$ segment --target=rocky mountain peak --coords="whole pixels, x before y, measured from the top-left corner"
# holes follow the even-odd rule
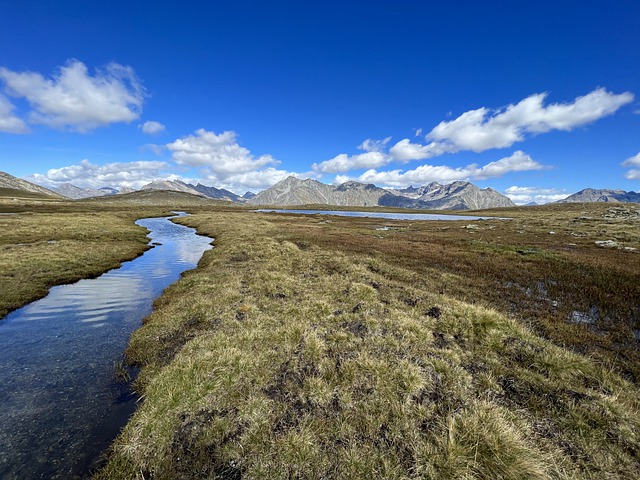
[[[289,177],[250,199],[248,203],[256,205],[274,205],[289,206],[311,204],[321,204],[341,206],[393,206],[409,208],[440,209],[474,209],[509,206],[514,206],[510,199],[493,190],[482,190],[468,182],[455,182],[445,185],[434,182],[418,188],[412,187],[401,190],[384,189],[371,184],[366,184],[355,181],[349,181],[337,186],[327,185],[312,179],[300,180]]]

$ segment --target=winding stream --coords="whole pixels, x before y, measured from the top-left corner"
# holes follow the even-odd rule
[[[195,230],[170,222],[169,217],[138,220],[137,224],[150,230],[150,242],[157,245],[142,256],[96,278],[83,280],[74,284],[53,287],[47,296],[11,313],[0,322],[0,478],[69,478],[85,476],[108,447],[135,409],[136,398],[130,391],[126,383],[115,378],[115,364],[121,360],[130,335],[151,311],[153,302],[167,286],[179,279],[182,272],[196,267],[203,253],[211,247],[212,239],[196,235]]]

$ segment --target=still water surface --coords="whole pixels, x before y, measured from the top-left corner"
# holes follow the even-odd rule
[[[151,242],[160,244],[136,259],[95,279],[82,280],[74,284],[53,287],[46,297],[11,313],[0,324],[0,478],[69,478],[85,476],[124,425],[135,408],[136,399],[125,384],[116,379],[114,364],[120,360],[131,333],[151,311],[153,302],[167,286],[179,279],[182,272],[194,268],[205,251],[211,248],[211,238],[196,235],[195,230],[172,223],[168,218],[142,219],[135,223],[149,229]]]
[[[406,213],[384,212],[343,211],[319,210],[291,210],[269,209],[261,209],[256,212],[264,212],[306,214],[315,214],[354,217],[361,217],[376,218],[392,220],[415,220],[419,221],[434,220],[456,220],[471,221],[497,219],[506,220],[509,218],[462,215],[438,214],[420,214]]]

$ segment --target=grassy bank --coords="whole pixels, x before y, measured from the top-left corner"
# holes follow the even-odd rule
[[[206,212],[181,220],[216,239],[216,249],[206,253],[199,267],[168,289],[156,303],[156,310],[133,336],[126,357],[143,368],[137,384],[144,400],[112,450],[108,465],[97,478],[637,478],[640,471],[640,395],[633,381],[637,366],[631,356],[625,371],[617,357],[631,350],[637,319],[638,257],[630,248],[638,247],[638,226],[619,212],[615,218],[599,207],[584,214],[580,206],[563,210],[510,211],[513,222],[408,223],[267,214]],[[593,323],[572,323],[573,311],[588,312],[593,304],[599,311]],[[614,236],[617,247],[597,247],[594,242]],[[591,335],[604,340],[590,344]]]
[[[73,282],[83,278],[96,276],[119,265],[123,261],[135,258],[147,249],[146,230],[133,224],[137,218],[162,214],[160,209],[142,211],[85,209],[70,203],[51,202],[48,206],[12,206],[13,215],[0,215],[0,306],[0,319],[9,312],[45,295],[51,286]]]

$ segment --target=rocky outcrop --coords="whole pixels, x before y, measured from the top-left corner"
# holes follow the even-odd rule
[[[601,202],[610,202],[615,203],[619,202],[628,203],[640,203],[640,193],[631,191],[604,189],[597,189],[587,188],[575,193],[564,199],[557,202],[558,203],[578,203]]]
[[[492,189],[481,189],[468,182],[456,182],[446,185],[442,185],[436,182],[417,188],[412,187],[402,190],[383,189],[374,185],[350,181],[337,186],[327,185],[312,179],[301,180],[294,177],[289,177],[250,199],[247,203],[255,205],[269,205],[290,206],[310,204],[321,204],[339,206],[392,206],[409,208],[461,210],[514,206],[511,200]]]

